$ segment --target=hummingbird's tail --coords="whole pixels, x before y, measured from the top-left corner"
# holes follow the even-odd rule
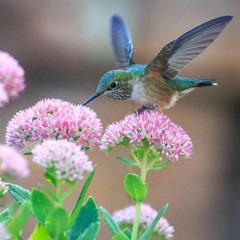
[[[196,84],[195,86],[198,87],[212,86],[216,86],[218,85],[215,79],[201,79],[197,78],[195,79],[191,79],[194,80]]]
[[[173,80],[168,80],[168,84],[170,84],[173,89],[178,91],[182,91],[190,89],[192,89],[192,90],[197,87],[214,86],[214,85],[216,86],[217,85],[216,80],[212,79],[193,78],[177,77]]]

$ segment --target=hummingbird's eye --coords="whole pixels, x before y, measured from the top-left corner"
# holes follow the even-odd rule
[[[116,84],[118,83],[115,82],[111,83],[111,84],[108,89],[109,90],[115,89],[114,88],[118,85]]]
[[[110,87],[113,88],[117,87],[116,86],[116,82],[112,82],[114,83],[111,83]]]

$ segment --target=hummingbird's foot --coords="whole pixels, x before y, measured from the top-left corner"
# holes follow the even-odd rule
[[[151,109],[145,106],[142,107],[133,113],[139,114],[142,114],[144,111],[151,110]]]

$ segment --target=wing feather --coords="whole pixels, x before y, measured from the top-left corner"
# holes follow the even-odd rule
[[[228,24],[232,20],[232,16],[224,16],[217,18],[213,19],[198,26],[185,33],[174,40],[165,45],[159,53],[149,64],[145,72],[151,71],[152,67],[159,66],[161,70],[162,75],[170,79],[174,79],[178,75],[182,69],[203,51],[215,40]]]
[[[122,18],[116,15],[113,15],[111,19],[110,31],[111,37],[111,41],[113,50],[116,60],[117,63],[120,68],[125,68],[129,67],[129,65],[133,63],[132,57],[133,53],[133,47],[131,35],[129,30],[127,26],[122,19]]]

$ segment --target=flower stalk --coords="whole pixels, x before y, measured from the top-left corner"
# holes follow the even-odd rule
[[[57,202],[57,206],[61,207],[63,204],[63,202],[61,198],[62,192],[62,181],[58,180],[56,183],[56,194]]]
[[[133,225],[132,236],[131,240],[137,240],[138,232],[139,225],[141,212],[141,207],[142,203],[138,202],[136,204],[136,211]]]
[[[161,113],[153,111],[145,111],[140,114],[134,113],[127,116],[121,121],[112,124],[108,126],[101,140],[101,149],[107,152],[120,145],[126,147],[133,161],[119,157],[117,158],[128,165],[140,168],[140,176],[130,172],[125,178],[124,185],[125,189],[130,197],[136,202],[135,206],[120,210],[117,214],[113,216],[118,223],[122,224],[122,230],[127,226],[132,227],[131,240],[137,240],[146,230],[149,240],[153,233],[162,239],[169,239],[173,236],[174,228],[170,226],[166,219],[162,217],[163,212],[157,212],[144,203],[147,195],[147,190],[146,177],[149,170],[161,170],[168,166],[170,162],[174,162],[178,161],[180,155],[188,159],[192,153],[192,142],[190,138],[187,134],[184,129],[174,123],[167,117]],[[168,161],[162,161],[162,155],[167,157]]]
[[[141,202],[137,202],[136,205],[136,211],[133,226],[132,235],[132,239],[130,240],[137,240],[138,235],[138,231],[140,219],[141,213],[141,207],[142,203]],[[143,160],[142,158],[142,164],[140,168],[141,172],[141,176],[140,178],[143,184],[145,185],[146,181],[146,177],[148,169],[147,164],[148,160],[147,155],[148,157],[148,149],[145,148]],[[138,161],[140,162],[139,159]]]

